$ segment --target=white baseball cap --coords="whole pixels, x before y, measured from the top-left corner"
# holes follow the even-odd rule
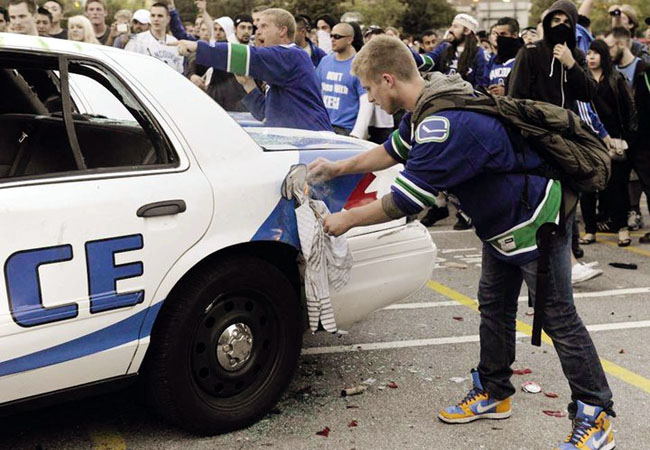
[[[469,29],[472,33],[476,33],[479,28],[479,24],[476,18],[466,13],[462,13],[455,16],[452,23],[457,23]]]
[[[134,20],[142,24],[150,24],[150,12],[147,10],[143,9],[139,9],[134,12],[133,16],[133,20]]]

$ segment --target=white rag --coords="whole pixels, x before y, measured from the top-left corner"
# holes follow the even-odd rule
[[[352,263],[352,258],[346,238],[341,236],[335,238],[324,233],[322,219],[330,213],[324,202],[308,198],[295,210],[302,253],[305,261],[304,279],[305,283],[305,291],[310,329],[316,331],[320,322],[325,330],[333,333],[338,331],[335,320],[330,297],[330,284],[338,291],[349,282]]]

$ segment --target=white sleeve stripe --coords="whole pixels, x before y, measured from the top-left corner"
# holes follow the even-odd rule
[[[409,150],[411,150],[411,144],[405,141],[398,132],[398,137],[399,135],[400,140],[405,147]]]
[[[407,191],[397,184],[393,184],[392,186],[394,187],[402,194],[412,203],[423,209],[427,207],[419,200]]]
[[[227,60],[226,67],[226,72],[230,72],[231,68],[231,45],[229,44],[227,45],[227,49],[226,62]]]
[[[245,71],[246,76],[249,76],[250,70],[250,62],[251,58],[250,51],[250,46],[246,46],[246,50],[247,54],[246,59],[246,73]]]

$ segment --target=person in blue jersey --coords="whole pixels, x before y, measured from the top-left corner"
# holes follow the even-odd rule
[[[480,419],[508,418],[512,413],[511,398],[516,390],[511,381],[516,345],[516,315],[520,291],[524,280],[534,300],[536,289],[540,251],[536,238],[538,230],[548,223],[561,223],[561,187],[559,181],[532,174],[533,170],[543,164],[540,156],[523,143],[515,149],[504,126],[496,117],[455,109],[430,114],[427,110],[430,101],[442,96],[473,95],[472,86],[456,75],[433,74],[428,82],[421,78],[408,48],[397,40],[380,36],[364,46],[353,62],[353,71],[360,79],[371,100],[389,112],[402,108],[409,112],[390,140],[382,145],[348,159],[333,162],[320,158],[309,164],[309,179],[313,183],[343,175],[384,169],[400,163],[405,165],[386,196],[364,206],[328,215],[323,221],[326,233],[337,236],[354,227],[385,222],[417,213],[434,202],[437,192],[446,191],[459,202],[474,221],[476,233],[484,243],[478,297],[480,316],[480,358],[477,370],[472,371],[473,388],[458,404],[440,410],[438,418],[447,423],[465,423]],[[614,447],[612,395],[595,347],[574,306],[571,284],[570,231],[575,213],[572,209],[565,217],[565,231],[552,234],[543,254],[549,258],[549,277],[552,281],[544,303],[544,329],[553,342],[571,390],[573,429],[569,437],[555,448],[562,450],[585,449],[610,449]],[[528,202],[523,197],[526,189]]]
[[[427,72],[432,70],[448,74],[458,73],[476,88],[481,86],[488,87],[487,61],[483,49],[479,44],[476,36],[479,26],[478,21],[469,14],[462,13],[455,16],[448,31],[448,40],[440,44],[431,52],[421,55],[413,54],[420,72]]]
[[[196,53],[197,63],[246,77],[244,88],[249,94],[254,93],[257,105],[263,105],[263,119],[267,126],[295,128],[320,131],[332,131],[331,123],[320,94],[320,86],[312,63],[308,55],[293,42],[296,26],[294,18],[288,11],[278,8],[271,8],[262,12],[259,19],[255,47],[240,44],[226,43],[216,43],[213,47],[205,42],[196,42],[184,40],[179,42],[179,51],[183,54]],[[265,80],[269,87],[265,97],[258,89],[253,79]],[[255,108],[248,107],[252,114]],[[245,97],[243,103],[249,107]]]
[[[488,64],[488,76],[489,80],[488,91],[494,95],[506,95],[507,80],[514,64],[516,55],[520,48],[524,45],[523,41],[519,36],[519,23],[515,18],[505,17],[498,20],[492,29],[491,34],[496,45],[497,53],[493,56]]]
[[[349,23],[338,23],[332,30],[331,36],[333,53],[323,58],[316,70],[321,86],[323,100],[335,133],[364,139],[368,133],[368,125],[373,113],[373,106],[367,101],[367,96],[358,78],[350,73],[354,57],[356,52],[352,44],[354,37],[354,30]]]

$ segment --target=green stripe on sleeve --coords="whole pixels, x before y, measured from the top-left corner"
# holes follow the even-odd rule
[[[400,135],[399,134],[399,129],[393,132],[392,137],[392,144],[395,150],[398,154],[403,160],[408,160],[408,149],[403,143]]]
[[[228,71],[235,74],[240,75],[248,75],[247,68],[248,66],[249,50],[248,46],[243,44],[229,44],[230,47]]]
[[[424,205],[429,206],[433,206],[435,203],[435,197],[432,195],[417,187],[410,181],[400,176],[398,176],[394,182],[401,187],[424,204]]]
[[[426,72],[433,68],[434,64],[435,64],[433,60],[430,56],[426,55],[421,55],[423,61],[422,65],[418,68],[421,72]]]

